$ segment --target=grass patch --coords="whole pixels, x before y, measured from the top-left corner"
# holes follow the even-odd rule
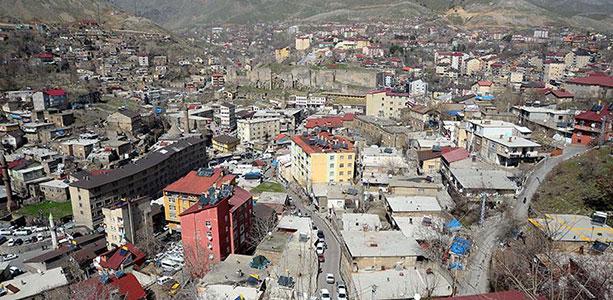
[[[613,161],[610,147],[602,147],[602,148],[590,151],[576,158],[565,161],[552,170],[540,186],[533,204],[534,208],[541,212],[550,213],[560,213],[590,215],[594,211],[613,211],[613,186],[609,183],[613,182]]]
[[[264,192],[285,192],[285,190],[284,186],[278,183],[274,182],[264,182],[262,183],[251,190],[251,193],[255,193],[258,194]]]
[[[60,219],[72,215],[72,209],[71,202],[58,202],[47,201],[39,203],[25,206],[18,210],[18,214],[36,217],[42,216],[43,217],[47,217],[51,212],[55,219]]]

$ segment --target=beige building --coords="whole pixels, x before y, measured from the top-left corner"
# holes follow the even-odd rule
[[[283,48],[275,49],[275,60],[279,63],[283,62],[285,60],[289,57],[290,53],[290,51],[289,47],[287,47]]]
[[[563,78],[565,68],[565,64],[562,62],[551,62],[544,64],[544,74],[543,76],[545,84],[548,84],[550,80],[559,80]]]
[[[137,239],[142,239],[143,235],[147,233],[142,230],[148,226],[152,228],[153,224],[151,217],[150,197],[141,197],[139,198],[127,200],[123,199],[107,207],[102,208],[102,213],[104,216],[104,224],[108,249],[112,249],[127,242],[132,243],[137,243]],[[152,230],[149,233],[152,234]]]
[[[388,188],[388,192],[395,195],[416,196],[436,196],[443,187],[441,184],[433,183],[428,181],[423,177],[412,178],[403,176],[395,176],[389,181]]]
[[[393,269],[399,266],[406,268],[415,266],[418,257],[423,256],[423,251],[415,239],[406,236],[400,231],[370,231],[366,232],[354,231],[342,231],[341,234],[349,252],[352,268],[354,272],[369,270],[373,271]]]
[[[242,119],[237,122],[237,133],[238,137],[242,143],[252,143],[256,141],[270,141],[277,135],[281,132],[281,122],[279,118],[258,118],[256,119]]]
[[[380,90],[378,91],[369,92],[366,96],[366,115],[371,116],[390,118],[399,119],[401,116],[401,110],[407,107],[407,102],[409,102],[409,94],[392,92],[391,90]]]
[[[49,201],[60,202],[65,202],[69,200],[69,185],[65,182],[61,180],[53,180],[45,182],[39,184],[40,190],[43,195],[45,200]]]
[[[406,126],[395,125],[398,124],[391,119],[362,115],[356,115],[352,127],[359,130],[363,137],[367,138],[372,144],[380,144],[380,146],[391,147],[399,149],[403,149],[407,147],[407,138],[410,131]]]
[[[106,130],[109,132],[119,133],[123,133],[133,135],[140,131],[142,124],[141,115],[137,112],[124,109],[116,112],[108,116],[106,120]]]
[[[295,46],[296,50],[301,51],[302,51],[306,50],[310,48],[310,37],[308,36],[299,36],[295,38]]]
[[[77,139],[65,141],[60,144],[61,153],[67,156],[73,156],[79,159],[86,159],[91,152],[97,147],[99,146],[99,140],[95,139]]]
[[[109,170],[108,173],[92,176],[87,176],[76,182],[71,183],[69,188],[73,214],[75,223],[92,229],[102,224],[104,217],[101,211],[103,207],[123,198],[131,197],[160,195],[163,188],[194,169],[205,166],[206,162],[206,139],[199,137],[189,137],[177,141],[161,149],[151,152],[142,158],[121,168]]]
[[[476,58],[472,58],[464,62],[463,69],[463,73],[466,75],[471,76],[481,71],[481,61]]]

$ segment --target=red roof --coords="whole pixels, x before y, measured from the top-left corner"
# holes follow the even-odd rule
[[[239,207],[245,202],[252,199],[251,193],[239,187],[234,187],[232,195],[230,198],[223,199],[219,201],[212,205],[210,204],[203,206],[198,202],[182,212],[179,216],[184,216],[189,214],[193,214],[210,208],[215,207],[224,201],[228,201],[229,205],[233,207]]]
[[[34,57],[42,59],[52,59],[53,57],[54,56],[50,53],[47,52],[43,53],[35,54]]]
[[[316,153],[348,152],[353,152],[353,144],[347,139],[343,137],[339,136],[334,136],[327,132],[323,131],[314,136],[307,136],[297,135],[292,137],[292,141],[298,145],[303,151],[309,154]],[[325,141],[326,145],[323,146],[315,143],[311,145],[308,141],[316,138]],[[343,148],[334,149],[333,144],[335,140],[339,143],[343,143],[347,145],[347,149]]]
[[[595,85],[603,87],[613,88],[613,76],[605,76],[591,75],[591,76],[579,78],[574,78],[569,80],[568,83],[582,85]]]
[[[349,114],[349,113],[342,116],[333,116],[317,118],[307,120],[305,127],[308,129],[319,127],[324,127],[333,128],[342,127],[344,121],[352,121],[354,118],[354,114]]]
[[[106,284],[102,284],[100,277],[93,277],[87,280],[75,283],[77,289],[81,286],[92,291],[86,297],[86,299],[106,299],[110,298],[111,291],[115,289],[119,290],[119,293],[127,300],[135,300],[146,299],[146,293],[142,286],[134,275],[130,273],[128,273],[118,278],[112,276]]]
[[[452,150],[442,155],[443,159],[450,163],[468,158],[471,155],[468,151],[463,148],[458,148],[453,150]]]
[[[67,93],[64,92],[66,91],[62,89],[49,89],[44,92],[50,96],[63,96]]]
[[[560,98],[573,98],[574,96],[572,93],[566,90],[562,89],[558,90],[552,90],[551,92],[555,97]]]
[[[287,135],[285,134],[281,133],[279,134],[272,140],[277,141],[278,141],[287,137]]]
[[[603,117],[607,115],[610,115],[610,111],[609,111],[607,106],[605,104],[604,107],[599,111],[587,111],[580,113],[574,117],[577,120],[587,120],[595,122],[599,122],[602,121]]]
[[[109,251],[102,255],[103,258],[100,263],[101,266],[106,269],[119,270],[126,259],[130,258],[129,262],[138,264],[141,263],[146,256],[146,254],[132,244],[128,243]]]
[[[441,299],[454,300],[526,300],[530,299],[523,293],[519,291],[505,291],[501,292],[497,292],[476,295],[462,296],[458,296],[443,298]],[[539,300],[547,299],[543,297],[539,297]]]
[[[111,172],[111,170],[107,169],[101,169],[99,170],[93,170],[89,172],[91,176],[95,176],[107,174]]]
[[[208,191],[210,187],[214,186],[220,187],[224,183],[232,182],[236,176],[234,175],[224,175],[221,168],[215,168],[212,176],[199,176],[197,171],[192,171],[183,177],[164,188],[164,191],[195,195],[200,195]]]
[[[417,151],[417,156],[419,161],[425,161],[437,158],[439,158],[444,154],[454,150],[454,148],[450,147],[446,146],[448,147],[442,147],[441,146],[440,151],[435,151],[431,149],[425,150]]]
[[[492,81],[486,80],[482,80],[477,82],[477,84],[480,86],[490,86],[494,83]]]

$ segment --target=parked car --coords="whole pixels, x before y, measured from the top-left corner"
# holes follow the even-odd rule
[[[337,299],[341,300],[342,299],[347,299],[347,292],[345,284],[341,281],[340,280],[337,284]]]
[[[160,285],[164,285],[174,280],[172,277],[167,276],[163,276],[157,279],[157,284]]]
[[[12,260],[18,258],[18,255],[17,254],[10,253],[2,255],[3,260],[6,261]]]
[[[16,240],[15,238],[15,245],[21,245],[23,244],[23,240],[21,238],[17,238]]]
[[[24,273],[22,270],[17,267],[13,266],[10,266],[9,269],[9,271],[13,278],[14,277],[20,275]]]
[[[317,237],[321,240],[322,240],[326,237],[325,236],[322,230],[318,230],[317,233]]]
[[[7,246],[11,247],[15,245],[15,239],[12,238],[8,240],[7,245]]]
[[[1,245],[7,241],[7,238],[4,236],[0,236],[0,245]]]
[[[331,300],[330,292],[326,289],[325,288],[320,290],[320,296],[321,300]]]
[[[13,230],[6,228],[2,229],[0,229],[0,235],[11,235],[13,234]]]
[[[32,234],[32,231],[29,229],[21,229],[19,230],[15,230],[13,233],[13,235],[18,236],[24,236]]]
[[[331,273],[327,273],[326,276],[326,282],[330,284],[333,284],[335,281],[334,275]]]
[[[316,248],[316,252],[318,256],[323,256],[324,252],[324,247],[323,242],[322,244],[321,242],[317,244]]]

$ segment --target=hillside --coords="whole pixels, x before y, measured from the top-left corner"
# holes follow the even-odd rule
[[[190,30],[203,26],[217,25],[226,23],[281,22],[287,21],[298,22],[325,21],[400,19],[414,16],[443,15],[453,23],[470,27],[493,26],[537,26],[551,24],[559,24],[606,30],[613,28],[613,6],[609,0],[451,0],[338,0],[334,1],[314,0],[291,1],[287,0],[175,0],[171,1],[159,0],[106,0],[136,15],[146,17],[171,30],[180,31]]]
[[[604,211],[613,211],[613,188],[611,184],[613,180],[613,167],[612,150],[608,145],[599,149],[592,150],[576,158],[567,161],[554,168],[541,185],[533,202],[533,207],[540,212],[551,213],[590,214],[595,210]]]
[[[85,1],[81,0],[0,0],[0,22],[7,23],[19,23],[42,22],[50,24],[71,23],[86,19],[97,20],[100,16],[100,23],[105,26],[116,29],[125,29],[141,31],[150,31],[161,32],[163,29],[149,20],[141,17],[136,17],[129,14],[108,3],[106,0],[89,0]]]

